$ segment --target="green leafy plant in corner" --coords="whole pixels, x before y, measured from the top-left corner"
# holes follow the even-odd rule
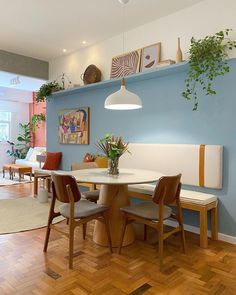
[[[7,150],[7,154],[12,157],[20,159],[24,159],[30,147],[32,136],[32,135],[36,130],[36,129],[42,121],[46,121],[46,116],[42,113],[38,114],[34,114],[31,118],[31,122],[25,124],[21,123],[19,124],[20,128],[20,133],[17,138],[18,143],[16,144],[13,142],[8,141],[9,144],[11,148]]]
[[[11,149],[7,151],[7,154],[9,154],[9,156],[13,156],[15,158],[24,159],[30,147],[31,139],[32,135],[31,124],[30,122],[26,124],[19,123],[21,124],[19,124],[21,131],[19,135],[18,134],[17,141],[20,142],[16,144],[12,142],[7,142],[10,144],[11,148]]]
[[[188,101],[192,99],[194,104],[193,110],[198,110],[198,84],[200,86],[206,95],[213,95],[217,93],[213,88],[212,83],[215,78],[219,76],[223,76],[231,70],[227,62],[228,55],[228,51],[236,47],[236,42],[228,38],[229,32],[233,30],[227,29],[219,32],[212,36],[207,36],[203,39],[197,40],[192,37],[191,42],[189,53],[189,64],[190,68],[187,77],[185,81],[186,88],[182,95]]]
[[[54,92],[59,91],[63,89],[58,82],[54,81],[53,82],[49,82],[42,85],[37,93],[36,98],[36,102],[42,102],[49,98],[52,94]]]

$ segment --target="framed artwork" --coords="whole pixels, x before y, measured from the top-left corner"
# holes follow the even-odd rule
[[[89,144],[89,107],[84,107],[86,108],[67,109],[61,110],[58,115],[59,117],[59,143],[64,144],[78,144],[80,145]]]
[[[156,68],[157,64],[160,62],[161,58],[161,44],[160,42],[155,44],[142,48],[141,53],[141,61],[140,72],[142,72],[151,69]]]
[[[124,71],[124,76],[139,72],[141,50],[137,50],[118,56],[112,58],[112,61],[110,78],[115,78],[122,77]]]

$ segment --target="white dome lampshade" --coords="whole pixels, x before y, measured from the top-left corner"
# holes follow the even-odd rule
[[[125,82],[124,78],[122,78],[121,86],[120,90],[114,93],[113,93],[106,98],[104,106],[106,109],[119,110],[129,110],[142,108],[142,102],[138,95],[135,94],[131,92],[126,89]]]

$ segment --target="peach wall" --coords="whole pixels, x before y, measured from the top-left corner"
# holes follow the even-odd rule
[[[35,133],[33,134],[32,141],[31,145],[34,147],[35,146],[46,146],[46,124],[45,122],[41,122]],[[46,102],[42,102],[38,103],[36,101],[36,94],[37,93],[33,92],[33,103],[29,104],[29,113],[30,119],[34,114],[38,114],[42,113],[46,115]]]

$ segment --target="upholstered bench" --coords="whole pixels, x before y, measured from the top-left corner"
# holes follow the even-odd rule
[[[204,248],[208,247],[208,239],[207,232],[208,228],[207,223],[207,212],[210,211],[211,213],[211,237],[213,241],[218,239],[217,206],[217,197],[214,195],[193,191],[181,189],[181,204],[182,208],[183,208],[199,212],[200,234],[200,246]],[[129,192],[129,197],[142,198],[140,199],[150,200],[155,188],[155,184],[137,184],[128,186]]]
[[[165,175],[171,175],[182,174],[181,181],[183,185],[193,186],[201,188],[218,190],[222,189],[223,161],[223,146],[217,145],[193,144],[166,144],[144,143],[129,143],[129,149],[130,153],[125,153],[120,159],[119,168],[131,168],[152,170]],[[214,195],[193,191],[181,190],[181,203],[183,208],[199,212],[200,234],[200,246],[206,248],[208,244],[207,231],[207,214],[209,210],[211,214],[211,235],[212,239],[216,240],[218,235],[217,212],[217,197]],[[129,195],[135,197],[150,200],[151,196],[153,192],[154,186],[149,184],[140,184],[129,187]]]

